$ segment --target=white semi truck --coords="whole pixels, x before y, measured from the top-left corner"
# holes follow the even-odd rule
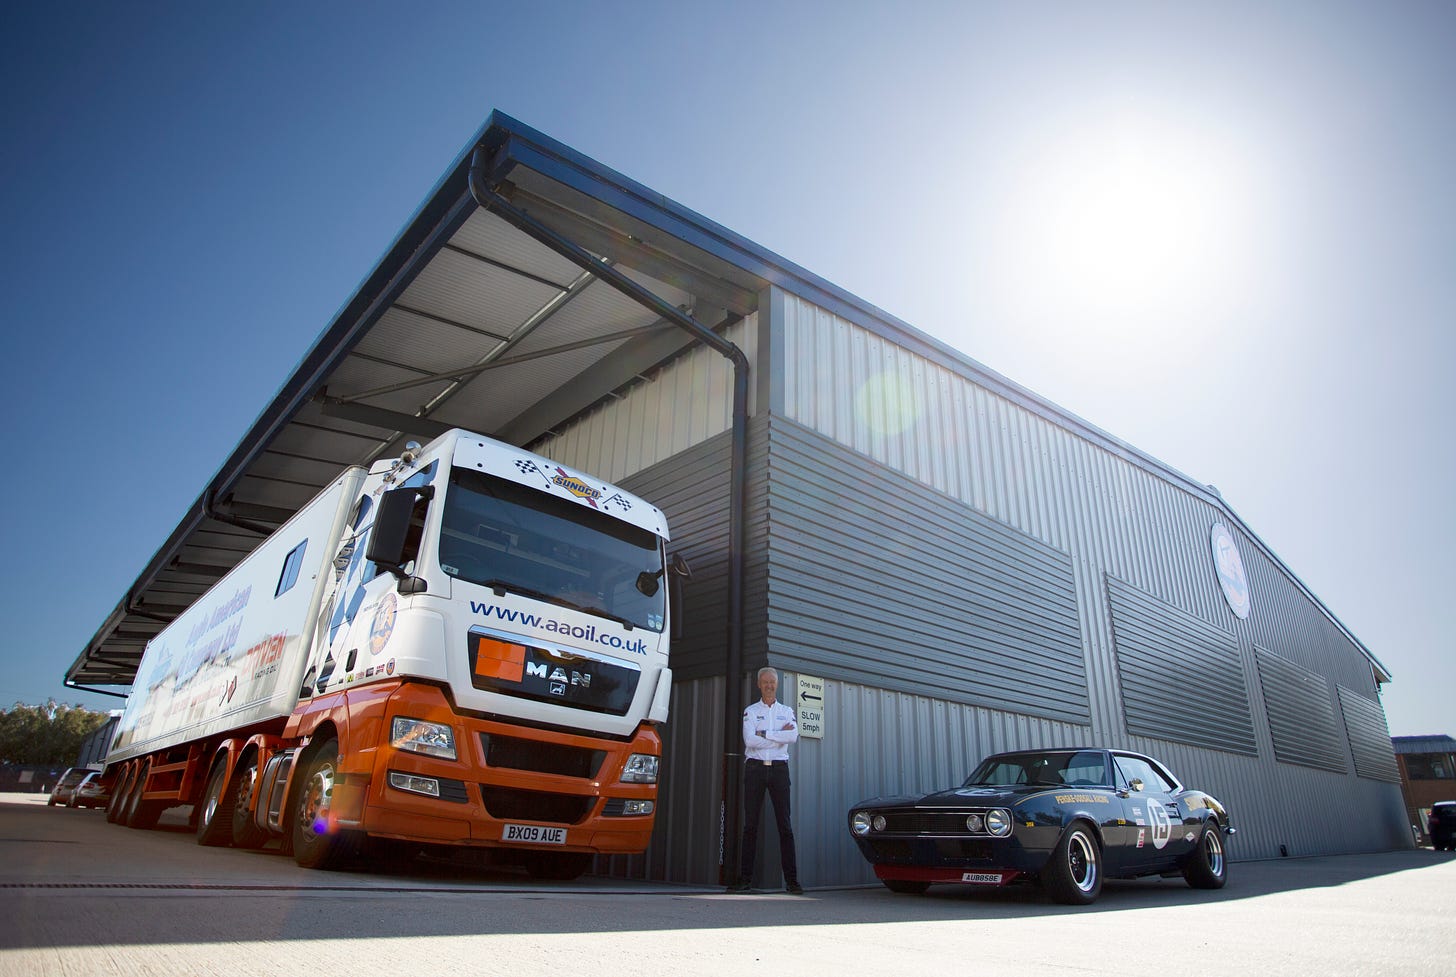
[[[113,789],[107,818],[137,828],[151,827],[168,807],[191,803],[200,844],[260,847],[276,836],[304,867],[333,867],[357,854],[365,837],[486,848],[544,878],[574,878],[596,855],[645,851],[653,825],[661,747],[657,726],[667,719],[671,678],[667,654],[683,561],[667,557],[668,526],[658,508],[618,488],[514,447],[457,429],[369,469],[348,468],[148,644],[106,765]]]

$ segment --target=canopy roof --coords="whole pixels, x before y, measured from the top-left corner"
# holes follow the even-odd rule
[[[618,269],[661,299],[718,330],[757,310],[761,293],[776,285],[943,365],[1207,500],[1243,526],[1217,493],[857,297],[498,111],[465,148],[371,273],[324,331],[66,672],[70,686],[130,685],[147,643],[345,467],[392,455],[409,439],[426,440],[457,426],[524,447],[690,349],[698,339],[477,204],[468,185],[472,157],[479,149],[500,194],[519,210]],[[1291,577],[1371,661],[1378,682],[1390,680],[1386,668],[1290,573]],[[1290,572],[1254,533],[1243,527],[1278,565]]]

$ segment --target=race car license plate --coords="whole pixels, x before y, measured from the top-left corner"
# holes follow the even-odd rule
[[[564,845],[566,841],[567,829],[564,828],[508,823],[503,826],[502,840],[508,842],[548,845]]]
[[[967,872],[962,874],[961,881],[965,883],[986,884],[991,884],[1000,885],[1002,878],[999,873],[971,873]]]

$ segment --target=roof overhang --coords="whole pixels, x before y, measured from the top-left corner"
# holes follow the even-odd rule
[[[723,327],[753,312],[767,283],[744,257],[753,247],[704,219],[505,115],[496,112],[453,164],[366,279],[329,324],[68,670],[65,683],[77,687],[131,684],[147,643],[347,466],[391,455],[411,438],[424,440],[458,426],[525,447],[623,387],[639,382],[698,343],[693,336],[475,204],[467,176],[477,146],[487,155],[497,191],[516,207],[616,268],[651,293],[710,327]]]

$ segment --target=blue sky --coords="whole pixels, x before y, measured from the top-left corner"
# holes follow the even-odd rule
[[[259,412],[492,108],[501,109],[852,291],[1221,492],[1230,505],[1396,675],[1384,698],[1393,734],[1455,732],[1456,647],[1441,619],[1455,585],[1451,376],[1456,365],[1456,211],[1449,174],[1456,173],[1456,60],[1449,57],[1456,7],[1435,3],[1270,5],[857,3],[391,4],[57,4],[19,1],[0,10],[0,252],[5,283],[3,383],[13,471],[0,490],[7,585],[1,590],[0,701],[120,702],[63,689],[60,677]]]

